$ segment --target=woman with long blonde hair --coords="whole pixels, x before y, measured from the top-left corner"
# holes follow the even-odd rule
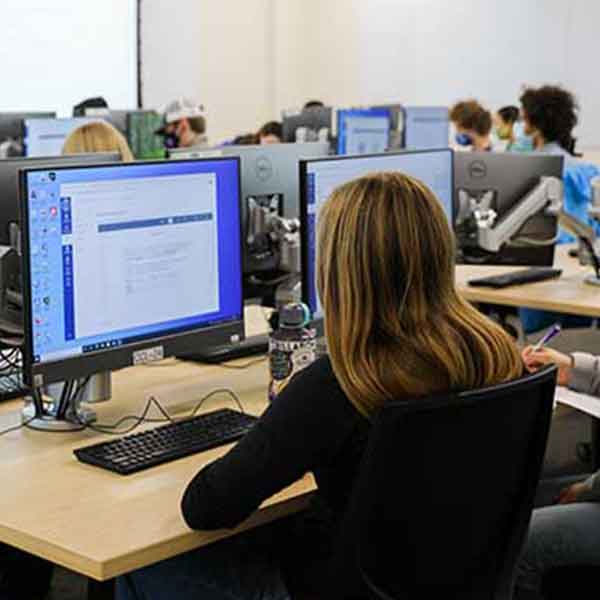
[[[94,121],[76,128],[67,138],[63,147],[63,154],[67,155],[87,153],[112,152],[120,153],[122,162],[130,162],[134,160],[133,154],[129,147],[125,138],[114,126],[107,122],[103,121]]]
[[[118,580],[117,599],[170,599],[176,591],[178,599],[235,597],[279,600],[306,593],[322,591],[339,520],[345,510],[375,412],[389,400],[412,399],[447,390],[464,390],[507,381],[522,375],[523,365],[517,348],[507,334],[460,298],[454,284],[454,240],[444,211],[432,192],[418,180],[394,172],[365,176],[336,189],[324,206],[318,222],[318,286],[324,310],[329,357],[320,358],[294,378],[254,427],[227,455],[201,470],[188,485],[182,500],[182,514],[192,529],[232,528],[243,522],[265,500],[311,471],[319,486],[312,509],[291,521],[279,522],[205,549],[168,560]]]

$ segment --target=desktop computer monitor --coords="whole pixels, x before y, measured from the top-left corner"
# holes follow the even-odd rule
[[[284,111],[282,124],[283,130],[283,141],[288,143],[305,142],[323,142],[328,141],[331,137],[333,111],[331,107],[319,107],[306,109],[295,113]]]
[[[384,108],[368,108],[364,109],[351,109],[339,110],[337,114],[337,155],[354,154],[373,154],[382,153],[388,150],[390,146],[391,122],[391,114],[389,110]]]
[[[97,118],[79,117],[75,118],[49,119],[26,119],[24,131],[24,155],[30,157],[37,157],[58,156],[62,154],[64,143],[71,132],[82,125],[98,120]]]
[[[55,112],[0,112],[0,141],[7,139],[22,139],[24,131],[24,121],[28,119],[35,119],[39,118],[48,119],[52,119],[56,117]]]
[[[426,151],[412,151],[366,156],[353,156],[301,161],[300,168],[300,214],[302,238],[302,293],[304,302],[309,306],[317,323],[322,321],[323,313],[316,287],[316,238],[320,209],[335,188],[353,179],[375,172],[397,171],[417,178],[424,182],[436,195],[443,207],[450,223],[452,219],[453,195],[453,152],[450,148]]]
[[[24,373],[27,383],[39,387],[51,382],[69,381],[201,348],[244,339],[243,319],[239,197],[239,157],[207,160],[124,163],[102,166],[46,168],[21,171],[21,191],[23,227],[24,319],[25,324]]]
[[[165,150],[163,138],[155,133],[163,124],[163,117],[155,111],[149,110],[139,110],[135,111],[129,111],[127,118],[127,137],[129,145],[134,155],[138,159],[161,159],[165,157]]]
[[[85,154],[51,157],[23,158],[12,158],[0,161],[0,244],[8,246],[12,242],[10,233],[11,223],[19,224],[19,171],[23,169],[44,168],[120,162],[121,158],[119,153],[91,153]]]
[[[10,140],[16,142],[16,146],[12,151],[13,153],[9,156],[22,155],[23,153],[24,121],[27,119],[44,118],[48,119],[55,118],[55,113],[51,112],[2,112],[0,115],[0,143]]]
[[[450,125],[449,118],[449,112],[447,107],[428,107],[421,106],[417,107],[404,107],[404,147],[409,150],[420,149],[447,148],[449,145]]]
[[[544,189],[539,190],[540,197],[533,197],[545,177],[562,178],[564,157],[544,154],[469,152],[456,152],[455,157],[455,194],[454,227],[457,240],[459,262],[471,264],[549,266],[553,264],[554,250],[557,234],[557,215],[547,214],[544,208],[553,200],[544,196]],[[526,198],[531,195],[531,205],[526,203]]]
[[[256,206],[267,209],[270,215],[276,215],[288,219],[299,219],[299,160],[327,156],[329,151],[329,143],[304,143],[243,146],[226,146],[214,149],[175,149],[168,152],[169,158],[187,159],[200,157],[207,158],[214,156],[239,156],[241,160],[241,204],[242,226],[244,234],[244,273],[249,274],[261,271],[277,270],[279,259],[279,253],[269,251],[269,240],[255,252],[251,252],[252,241],[263,234],[270,237],[266,231],[259,231],[262,225],[267,225],[268,217],[263,213],[256,219],[249,218]],[[249,221],[254,227],[250,230]]]
[[[128,110],[118,110],[110,109],[107,114],[104,118],[118,130],[123,136],[127,137],[128,133],[127,128],[127,122],[129,114],[136,111]]]

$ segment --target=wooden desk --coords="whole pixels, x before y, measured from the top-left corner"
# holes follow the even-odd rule
[[[499,267],[458,265],[456,272],[457,287],[462,295],[467,301],[529,308],[594,317],[600,317],[600,288],[584,283],[584,277],[593,272],[592,266],[580,266],[578,259],[567,256],[571,245],[557,246],[555,257],[555,266],[563,270],[562,276],[558,279],[500,289],[470,287],[467,283],[469,279],[498,274],[522,268],[523,267]]]
[[[185,486],[200,468],[224,454],[230,446],[226,446],[125,477],[79,463],[71,453],[74,448],[99,441],[108,437],[93,432],[65,433],[47,433],[23,429],[0,437],[0,540],[97,580],[102,581],[158,561],[210,543],[303,509],[307,505],[315,486],[313,478],[309,475],[267,501],[247,522],[234,531],[191,532],[180,515],[179,502]],[[127,369],[113,374],[113,401],[95,405],[101,423],[110,423],[125,415],[140,414],[151,393],[173,414],[191,410],[204,395],[215,389],[225,387],[235,390],[247,412],[259,414],[265,409],[268,375],[266,361],[244,370],[234,370],[213,366],[203,366],[171,360],[155,365]],[[0,407],[0,431],[19,421],[20,402],[14,401]],[[202,410],[207,411],[226,406],[235,407],[230,398],[220,395],[206,402]]]

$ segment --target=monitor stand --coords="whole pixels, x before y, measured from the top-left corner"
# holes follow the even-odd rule
[[[44,394],[39,388],[34,390],[31,396],[25,397],[25,405],[22,411],[22,423],[33,429],[44,431],[66,432],[83,430],[90,424],[96,421],[96,413],[87,407],[83,407],[82,403],[94,403],[109,400],[111,396],[111,373],[109,371],[94,375],[80,388],[76,380],[69,381],[49,386]],[[71,399],[64,400],[67,391]]]

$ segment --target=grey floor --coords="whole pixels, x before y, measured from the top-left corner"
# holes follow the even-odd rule
[[[584,414],[574,411],[566,416],[554,420],[551,431],[546,457],[544,475],[550,477],[568,474],[589,472],[590,465],[583,462],[578,458],[576,447],[579,442],[585,442],[590,440],[590,419]],[[596,329],[563,331],[550,345],[559,351],[568,352],[576,350],[600,354],[600,331]],[[58,567],[54,575],[52,590],[47,600],[82,600],[86,599],[87,583],[85,578]],[[536,341],[535,336],[531,341]]]

